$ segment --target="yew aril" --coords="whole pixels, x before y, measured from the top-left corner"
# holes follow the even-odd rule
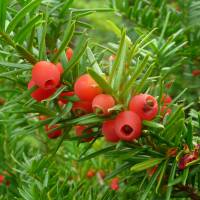
[[[47,99],[52,95],[55,93],[56,89],[54,88],[46,90],[41,88],[37,88],[36,90],[31,93],[31,97],[37,101],[40,102],[43,100]],[[35,83],[32,79],[28,84],[28,89],[30,89],[35,86],[37,85]]]
[[[89,74],[85,74],[81,76],[80,76],[75,83],[74,87],[74,91],[77,96],[83,101],[91,101],[93,100],[95,96],[102,93],[102,89],[99,86],[92,78]]]
[[[81,116],[92,112],[92,105],[90,101],[78,101],[73,103],[72,112],[77,116]]]
[[[114,143],[119,141],[120,139],[115,130],[115,120],[106,120],[108,121],[104,121],[102,127],[102,132],[106,140],[106,141],[110,142],[114,142]]]
[[[110,113],[109,109],[110,109],[115,105],[115,101],[113,97],[110,95],[104,94],[100,94],[96,96],[95,96],[92,102],[92,104],[93,112],[97,114],[98,115],[109,115]]]
[[[37,63],[33,66],[32,73],[32,79],[38,87],[39,87],[46,90],[56,88],[60,81],[60,75],[61,75],[59,70],[57,66],[52,63],[45,61],[41,61]]]
[[[146,94],[138,94],[140,95],[133,96],[129,104],[129,109],[134,112],[137,113],[140,118],[144,120],[152,120],[157,115],[158,111],[158,105],[157,101],[153,96]]]
[[[142,123],[140,117],[135,113],[131,111],[125,111],[120,113],[119,113],[115,120],[115,131],[118,136],[121,140],[130,141],[137,139],[141,134]]]

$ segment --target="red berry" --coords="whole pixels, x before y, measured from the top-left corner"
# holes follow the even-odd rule
[[[195,78],[195,76],[199,76],[200,74],[200,70],[198,69],[192,71],[192,74]]]
[[[158,104],[156,100],[153,96],[146,94],[138,94],[140,95],[133,96],[129,104],[129,109],[134,112],[138,114],[141,119],[146,120],[151,120],[157,115],[158,109]]]
[[[118,142],[120,139],[116,133],[115,128],[115,120],[107,120],[109,121],[105,121],[103,124],[102,129],[102,133],[103,133],[106,140],[110,142]]]
[[[76,135],[79,137],[81,137],[85,135],[86,134],[91,134],[92,132],[92,130],[90,129],[88,129],[87,128],[86,126],[78,125],[76,126],[75,127]],[[86,138],[81,139],[82,142],[89,142],[94,139],[93,135],[92,137]],[[85,129],[87,129],[87,130],[85,132]]]
[[[56,64],[58,71],[59,69],[60,74],[63,74],[64,70],[62,64],[60,62]]]
[[[161,103],[165,105],[170,104],[172,102],[172,98],[168,95],[167,94],[163,94],[161,99]]]
[[[67,48],[66,52],[66,56],[68,60],[68,61],[72,58],[73,54],[73,50],[69,47],[70,48]]]
[[[63,104],[67,104],[68,102],[67,96],[68,97],[74,96],[74,92],[72,91],[68,91],[66,92],[62,92],[59,96],[59,102],[60,100]]]
[[[92,102],[92,104],[93,112],[94,112],[99,115],[108,115],[110,114],[109,109],[111,108],[115,105],[115,101],[113,97],[109,95],[105,94],[100,94],[96,96],[95,96]]]
[[[57,66],[52,63],[45,61],[41,61],[37,63],[33,66],[32,73],[32,78],[36,85],[41,88],[46,90],[49,89],[56,88],[60,81],[60,73],[58,68],[57,67]]]
[[[56,130],[48,134],[48,138],[50,139],[54,139],[62,135],[62,130],[58,129],[59,130]],[[49,131],[58,127],[58,125],[56,124],[54,125],[53,125],[49,127],[48,124],[46,127],[45,125],[45,130],[48,131]]]
[[[75,93],[81,100],[86,101],[92,101],[96,95],[101,94],[102,92],[101,88],[98,85],[91,77],[91,76],[87,74],[83,74],[85,75],[80,76],[76,82],[75,81],[74,90]]]
[[[141,129],[142,125],[141,120],[137,114],[131,111],[125,111],[123,112],[122,112],[116,117],[115,122],[115,131],[119,138],[126,141],[131,141],[138,138],[141,134]]]
[[[41,88],[37,88],[36,90],[31,93],[32,98],[39,102],[48,98],[55,93],[56,89],[54,88],[46,90],[45,90]],[[34,81],[32,79],[28,84],[28,89],[30,89],[34,86],[36,85]]]
[[[0,185],[3,184],[3,183],[5,179],[6,178],[2,175],[0,175]]]
[[[94,175],[95,177],[95,171],[93,169],[89,169],[91,170],[88,170],[87,175],[86,175],[88,179],[91,179]]]
[[[91,102],[87,101],[77,101],[79,102],[74,102],[72,109],[73,113],[77,116],[81,116],[87,114],[87,113],[91,113],[92,111],[92,106]]]
[[[117,191],[119,188],[119,178],[115,177],[117,178],[113,178],[111,181],[110,186],[111,189]]]
[[[165,117],[163,116],[168,115],[173,111],[165,105],[161,107],[161,111],[160,111],[162,116]]]

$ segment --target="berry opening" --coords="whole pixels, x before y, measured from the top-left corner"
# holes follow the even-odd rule
[[[45,88],[50,89],[54,87],[55,85],[53,80],[47,80],[45,83]]]
[[[135,130],[130,126],[128,125],[124,125],[121,129],[121,130],[124,134],[128,136],[129,135]]]
[[[154,102],[152,98],[151,100],[151,97],[148,97],[145,102],[143,110],[145,112],[151,111],[152,110],[154,106]]]

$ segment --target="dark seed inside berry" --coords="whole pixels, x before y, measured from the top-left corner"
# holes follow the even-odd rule
[[[133,132],[133,128],[128,125],[124,125],[121,129],[122,131],[125,135],[129,135]]]
[[[52,80],[48,80],[45,82],[45,86],[47,89],[52,87],[53,85],[54,87],[54,81]]]
[[[144,105],[143,111],[146,112],[151,111],[154,105],[154,103],[152,99],[147,99],[145,104]]]

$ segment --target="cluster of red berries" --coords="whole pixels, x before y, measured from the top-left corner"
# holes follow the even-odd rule
[[[61,63],[54,64],[50,62],[45,61],[41,61],[37,63],[36,63],[33,68],[32,71],[32,78],[30,82],[28,84],[28,89],[30,89],[35,86],[38,88],[31,93],[32,98],[39,102],[48,98],[52,95],[53,95],[60,85],[60,81],[61,75],[63,72],[64,71],[62,66]],[[66,56],[68,60],[70,60],[73,54],[73,52],[71,48],[68,48],[66,51]]]
[[[120,140],[131,141],[137,138],[141,135],[142,120],[151,120],[157,115],[158,109],[158,104],[156,100],[153,96],[146,94],[138,94],[140,95],[133,96],[129,104],[129,110],[119,113],[115,119],[108,120],[104,121],[102,127],[102,131],[104,135],[106,140],[112,142],[117,142]],[[92,111],[96,114],[100,116],[107,116],[111,114],[112,110],[116,103],[115,99],[111,95],[107,94],[103,94],[102,90],[97,83],[93,80],[91,76],[86,73],[78,78],[74,85],[74,94],[79,97],[80,101],[74,103],[72,110],[75,114],[80,115],[86,114]],[[93,132],[89,129],[87,129],[87,126],[76,126],[76,132],[77,136],[82,136],[84,131],[87,135]],[[89,141],[93,139],[92,137],[82,140],[84,141]],[[71,92],[65,93],[66,96],[73,93]],[[63,94],[60,95],[63,97]]]
[[[73,101],[72,112],[75,116],[79,116],[94,112],[97,116],[107,116],[111,115],[111,119],[104,121],[102,125],[102,132],[106,140],[110,142],[117,142],[121,140],[128,141],[134,140],[140,137],[142,129],[142,120],[152,120],[158,114],[158,104],[156,99],[152,96],[148,94],[139,94],[132,97],[127,110],[120,112],[113,120],[112,110],[116,103],[116,101],[113,96],[103,93],[103,91],[93,78],[88,74],[83,74],[78,78],[74,84],[74,91],[65,91],[60,94],[58,98],[58,104],[61,106],[68,103],[70,98],[75,95],[80,99],[74,102]],[[52,95],[61,84],[60,82],[60,78],[63,72],[62,65],[59,63],[56,65],[52,63],[44,61],[40,61],[33,66],[32,73],[32,79],[27,87],[30,88],[36,85],[38,88],[30,95],[38,101],[45,99]],[[95,137],[87,136],[93,132],[88,126],[79,125],[75,126],[76,136],[85,137],[80,141],[86,142],[90,141]],[[171,110],[168,108],[168,104],[171,102],[171,98],[165,94],[162,98],[163,105],[161,109],[161,115],[170,114]],[[62,134],[62,130],[57,130],[48,135],[49,138],[56,138]],[[50,127],[47,124],[45,127],[46,131],[59,127],[57,124]],[[66,53],[67,56],[70,60],[72,55],[71,50],[68,54],[69,48]]]

